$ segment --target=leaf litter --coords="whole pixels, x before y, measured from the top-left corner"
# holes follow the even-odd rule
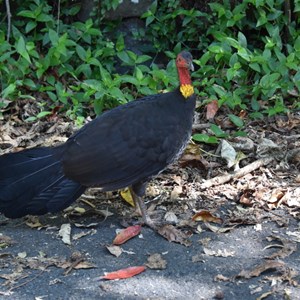
[[[256,121],[246,125],[247,137],[228,137],[228,141],[237,154],[240,150],[247,156],[239,162],[241,169],[233,171],[229,168],[226,161],[219,154],[216,145],[197,144],[193,143],[190,148],[192,152],[187,152],[179,162],[171,166],[151,182],[147,190],[146,199],[154,200],[148,206],[155,219],[165,221],[176,220],[171,216],[176,216],[177,220],[172,223],[174,227],[162,226],[160,233],[170,241],[177,242],[186,246],[190,245],[188,241],[191,234],[201,234],[206,231],[211,231],[216,234],[224,235],[240,226],[261,224],[265,222],[274,222],[280,226],[285,226],[286,237],[274,238],[267,247],[266,250],[279,248],[273,254],[276,259],[286,259],[295,252],[294,244],[288,243],[289,238],[291,242],[300,243],[299,229],[289,227],[288,217],[299,220],[300,216],[299,208],[300,204],[299,171],[300,163],[299,116],[290,114],[288,118],[282,117],[271,118],[267,121]],[[43,145],[51,145],[65,141],[74,130],[75,126],[58,117],[55,121],[49,120],[45,121],[41,120],[34,124],[24,124],[20,118],[16,117],[0,126],[0,150],[2,154],[12,150]],[[95,216],[101,215],[97,211],[106,211],[113,206],[119,215],[125,215],[131,208],[114,200],[120,196],[116,193],[100,194],[98,189],[90,189],[82,198],[84,209],[73,217],[87,216],[87,212]],[[224,222],[220,227],[206,222],[201,232],[196,230],[199,224],[190,222],[195,212],[203,210],[211,211]],[[223,113],[221,109],[211,104],[207,117],[210,121]],[[217,124],[223,130],[231,130],[233,124],[224,118],[218,118]],[[195,133],[200,127],[202,133],[211,134],[208,123],[199,124],[195,125]],[[42,222],[33,222],[26,224],[34,230],[45,228]],[[204,116],[198,115],[195,120],[207,122]],[[266,266],[266,271],[276,269],[280,270],[280,265],[273,268]],[[252,273],[247,274],[255,274],[260,277],[264,272]],[[85,236],[84,233],[78,233],[78,238]],[[7,252],[6,259],[12,256]],[[87,206],[93,210],[85,211]],[[68,233],[64,234],[68,242]],[[52,261],[53,266],[59,263]],[[29,261],[28,256],[23,259]],[[164,218],[167,214],[171,217]]]

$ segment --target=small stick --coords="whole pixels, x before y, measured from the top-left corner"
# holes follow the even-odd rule
[[[220,185],[228,182],[233,179],[242,177],[251,172],[263,166],[267,165],[275,159],[272,157],[266,157],[257,160],[248,165],[233,173],[215,177],[209,180],[207,180],[202,184],[200,188],[203,189],[209,188],[213,186]]]
[[[205,124],[194,124],[193,126],[193,130],[200,130],[208,128],[210,128],[211,124],[207,123],[203,123]]]
[[[8,20],[7,21],[8,25],[6,26],[8,26],[7,31],[7,40],[8,42],[10,38],[11,28],[11,17],[12,17],[11,13],[9,0],[5,0],[6,5],[7,15]]]

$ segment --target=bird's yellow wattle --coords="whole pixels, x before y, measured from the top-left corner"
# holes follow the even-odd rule
[[[183,97],[187,98],[193,95],[194,93],[194,89],[192,85],[188,84],[182,84],[180,87],[180,91],[183,96]]]

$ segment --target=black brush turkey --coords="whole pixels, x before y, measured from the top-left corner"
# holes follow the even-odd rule
[[[113,109],[104,113],[83,127],[63,144],[58,146],[34,148],[0,156],[0,212],[10,218],[17,218],[28,214],[39,215],[49,212],[57,212],[67,207],[74,201],[89,187],[98,187],[105,191],[110,191],[130,187],[132,193],[137,204],[140,208],[145,222],[150,223],[142,200],[147,182],[154,176],[158,174],[180,156],[190,138],[196,99],[192,85],[189,70],[193,70],[191,53],[183,51],[177,56],[176,63],[180,84],[179,88],[171,92],[148,96]]]

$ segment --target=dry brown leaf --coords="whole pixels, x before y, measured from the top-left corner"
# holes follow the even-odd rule
[[[63,242],[68,245],[71,245],[71,226],[68,222],[67,224],[62,224],[58,234],[59,234],[59,235],[62,239]]]
[[[255,267],[254,269],[250,270],[243,270],[235,277],[240,278],[244,278],[248,279],[252,277],[256,277],[260,276],[263,272],[268,271],[275,269],[276,270],[285,266],[285,263],[280,261],[267,260],[261,264]]]
[[[205,261],[203,258],[203,254],[195,254],[197,255],[192,256],[192,262],[195,263],[200,262],[204,263]]]
[[[187,145],[183,155],[181,157],[179,162],[182,168],[183,167],[187,167],[187,166],[200,169],[207,168],[208,163],[209,164],[206,160],[202,158],[201,154],[201,150],[198,144],[192,143],[192,142]],[[175,181],[178,185],[182,185],[182,181],[180,176],[180,182]]]
[[[113,255],[117,257],[119,257],[122,253],[123,252],[121,247],[120,246],[112,245],[107,245],[106,247],[109,252]]]
[[[90,229],[92,230],[84,231],[83,231],[79,233],[73,235],[72,238],[73,240],[77,240],[85,236],[89,235],[93,235],[97,233],[97,230],[95,229]]]
[[[300,231],[296,231],[292,232],[293,231],[287,231],[286,234],[291,237],[292,240],[298,243],[300,243]]]
[[[41,228],[45,227],[45,226],[41,224],[38,216],[28,216],[26,219],[25,224],[31,228]]]
[[[183,191],[183,187],[181,186],[174,186],[173,190],[171,191],[170,198],[171,200],[175,200],[179,198],[180,194],[181,195]]]
[[[225,276],[221,274],[219,274],[214,277],[214,281],[218,281],[227,282],[231,280],[230,278]]]
[[[125,229],[121,230],[117,235],[113,241],[113,244],[116,245],[120,245],[124,243],[130,239],[140,234],[141,230],[141,225],[133,225],[135,226],[130,226]]]
[[[96,227],[100,224],[98,223],[92,223],[86,224],[74,223],[75,226],[79,228],[87,228]]]
[[[159,270],[166,269],[167,263],[167,261],[163,259],[162,255],[158,253],[155,253],[151,255],[147,258],[147,261],[146,266],[151,269],[157,269]]]
[[[164,215],[164,219],[167,223],[172,224],[178,224],[178,222],[179,222],[177,217],[174,212],[169,211]]]
[[[267,257],[268,259],[283,258],[290,256],[291,254],[297,250],[297,244],[287,239],[279,237],[280,236],[272,236],[267,239],[270,241],[275,241],[273,240],[280,241],[282,244],[282,248],[268,257]],[[270,246],[272,246],[271,244]]]
[[[261,300],[265,299],[271,295],[272,295],[276,292],[274,291],[270,291],[266,292],[261,295],[257,298],[255,299],[257,300]]]
[[[203,247],[203,251],[206,255],[220,257],[233,257],[235,253],[235,251],[229,251],[225,249],[212,250],[205,247]]]
[[[146,267],[144,266],[134,266],[136,267],[131,267],[108,273],[105,273],[105,275],[100,277],[100,279],[112,280],[121,279],[125,279],[130,278],[141,273],[146,270]]]
[[[88,269],[97,267],[89,262],[85,261],[80,261],[75,263],[70,261],[66,261],[60,264],[55,265],[63,269],[66,269],[68,272],[66,273],[67,272],[63,273],[66,275],[70,272],[68,271],[74,269]]]
[[[73,267],[73,268],[77,270],[80,269],[86,269],[95,268],[95,265],[91,264],[90,262],[84,261],[80,261],[80,262]]]
[[[252,189],[245,189],[240,197],[239,202],[244,205],[248,206],[252,206],[254,201],[254,198],[253,193],[256,192]]]
[[[0,249],[1,249],[5,248],[15,243],[15,241],[8,236],[7,236],[0,234]]]
[[[213,216],[210,212],[206,210],[202,210],[202,211],[196,213],[192,218],[193,221],[197,221],[210,222],[221,224],[223,222],[221,218]]]
[[[209,120],[213,119],[217,112],[219,108],[218,103],[218,101],[216,100],[212,100],[211,102],[207,104],[206,109],[207,107],[206,114],[206,119]]]
[[[237,225],[236,225],[229,227],[219,227],[206,222],[205,225],[205,226],[213,232],[216,233],[225,233],[230,231],[234,229]]]
[[[191,241],[188,240],[189,237],[190,236],[185,233],[184,232],[177,229],[173,226],[169,224],[163,226],[158,229],[158,233],[168,240],[170,242],[174,242],[179,243],[186,246],[190,246],[191,245]]]

